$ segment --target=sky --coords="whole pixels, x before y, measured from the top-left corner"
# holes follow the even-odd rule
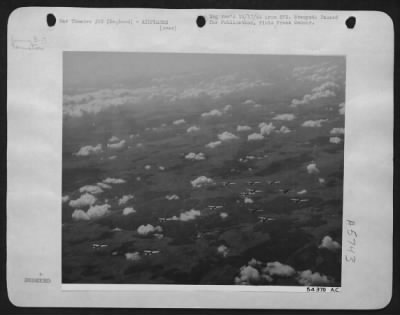
[[[103,88],[128,82],[137,83],[147,79],[169,76],[178,74],[182,75],[195,73],[214,76],[232,72],[255,75],[262,77],[271,75],[270,69],[278,70],[286,67],[298,65],[307,65],[317,62],[334,60],[336,57],[294,56],[250,55],[208,54],[152,53],[110,52],[64,52],[64,89],[85,88]]]

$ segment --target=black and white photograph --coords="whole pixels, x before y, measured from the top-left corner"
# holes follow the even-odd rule
[[[118,52],[63,52],[62,183],[62,284],[159,284],[341,287],[341,283],[346,66],[346,56],[162,53]]]

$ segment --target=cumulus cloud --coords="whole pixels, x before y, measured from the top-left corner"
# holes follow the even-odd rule
[[[337,137],[330,137],[329,140],[329,142],[334,144],[338,144],[342,142],[341,138]]]
[[[344,128],[333,128],[330,132],[330,134],[344,134],[345,131]]]
[[[275,127],[273,124],[274,123],[267,123],[263,122],[259,124],[260,132],[263,135],[268,135],[272,133],[274,131]]]
[[[245,205],[246,204],[250,204],[254,203],[253,199],[249,198],[250,197],[245,197],[244,200]]]
[[[97,198],[90,194],[86,193],[82,195],[77,199],[73,200],[72,199],[69,203],[70,206],[74,208],[78,208],[87,207],[93,205],[97,200]]]
[[[252,141],[263,140],[264,138],[265,137],[261,134],[257,133],[253,133],[249,135],[248,136],[248,141]]]
[[[192,160],[205,160],[205,158],[204,153],[200,153],[202,152],[196,154],[196,153],[191,152],[189,153],[185,156],[185,159]]]
[[[100,183],[97,183],[97,186],[101,187],[103,189],[110,189],[113,187],[109,185],[102,182],[98,182]]]
[[[224,114],[220,111],[216,109],[213,109],[213,110],[201,114],[201,117],[205,118],[214,117],[219,117],[223,115]]]
[[[105,178],[107,179],[103,180],[103,183],[108,184],[121,184],[126,183],[126,181],[122,179],[112,178]]]
[[[99,187],[95,185],[86,185],[82,187],[78,190],[82,193],[86,192],[92,194],[98,194],[103,192],[103,190]]]
[[[272,282],[273,279],[269,276],[267,275],[263,275],[255,268],[253,266],[247,265],[248,266],[243,266],[241,267],[239,272],[239,276],[235,277],[235,281],[234,279],[235,284],[242,285],[253,285],[260,284],[264,282],[267,283]]]
[[[129,252],[125,253],[125,258],[130,261],[134,261],[135,262],[140,260],[141,258],[141,256],[139,252],[134,252],[132,253]]]
[[[178,200],[180,199],[178,195],[174,194],[170,195],[166,195],[165,199],[166,198],[168,200]]]
[[[221,212],[220,215],[221,219],[226,219],[228,216],[229,215],[225,212]]]
[[[209,185],[213,185],[215,183],[212,179],[205,176],[200,176],[195,179],[191,181],[191,184],[193,188],[200,188]]]
[[[249,99],[246,100],[242,103],[245,105],[252,105],[256,103],[252,100],[250,99]]]
[[[218,139],[221,141],[227,141],[239,139],[240,138],[235,135],[229,132],[225,131],[220,134],[218,134]]]
[[[307,193],[307,190],[305,189],[298,191],[297,194],[302,195]]]
[[[289,265],[285,265],[277,261],[275,262],[268,262],[266,266],[263,270],[263,272],[270,275],[271,276],[290,277],[294,275],[295,275],[296,271],[290,266]]]
[[[119,142],[120,140],[118,137],[114,136],[113,136],[107,141],[110,142]]]
[[[297,279],[298,283],[305,286],[315,286],[328,285],[333,283],[333,279],[329,278],[325,275],[323,275],[318,272],[313,273],[311,270],[304,270],[306,271],[299,272]]]
[[[313,93],[318,93],[323,92],[328,89],[334,89],[339,88],[339,85],[334,82],[331,81],[327,81],[321,85],[314,88],[312,90]]]
[[[196,126],[192,126],[187,129],[187,133],[192,133],[196,132],[200,130],[200,128]]]
[[[183,119],[181,119],[173,121],[174,126],[175,125],[179,125],[184,124],[187,122]]]
[[[279,114],[272,118],[274,120],[290,121],[295,119],[296,118],[294,114],[288,113],[284,113],[286,114]]]
[[[120,198],[118,202],[119,205],[125,205],[128,201],[133,199],[134,197],[133,195],[129,194],[130,195],[125,195]]]
[[[78,209],[76,209],[72,214],[72,219],[79,221],[79,220],[83,220],[85,221],[90,220],[90,218],[86,212],[82,210]]]
[[[165,169],[165,167],[163,166],[159,166],[159,170],[162,171],[166,170]]]
[[[324,184],[325,183],[325,179],[324,178],[320,178],[318,179],[320,184]]]
[[[315,162],[314,162],[310,163],[310,164],[306,166],[307,172],[310,174],[318,174],[320,172]]]
[[[302,127],[306,127],[317,128],[322,127],[322,123],[328,120],[324,119],[320,119],[318,120],[310,120],[303,122]]]
[[[115,150],[124,148],[125,147],[126,141],[124,140],[119,141],[121,142],[111,143],[107,144],[107,147],[111,149],[115,149]]]
[[[238,125],[236,131],[237,129],[237,132],[249,131],[253,129],[249,126],[245,125]]]
[[[146,170],[150,170],[151,169],[151,165],[145,165],[144,168]]]
[[[64,203],[69,201],[70,197],[67,195],[66,195],[62,197],[62,202]]]
[[[178,216],[174,216],[170,219],[173,220],[180,221],[184,221],[184,222],[193,220],[200,216],[201,216],[201,212],[199,210],[191,209],[191,210],[184,212],[183,212]]]
[[[146,236],[147,235],[155,233],[161,233],[163,230],[161,226],[154,226],[150,224],[146,224],[148,225],[143,225],[139,226],[137,230],[138,234]]]
[[[117,157],[118,156],[115,155],[111,156],[107,159],[112,160],[113,160],[117,158]]]
[[[229,105],[224,106],[223,110],[224,112],[228,112],[228,111],[232,110],[232,105],[228,104]]]
[[[218,245],[217,252],[218,254],[224,257],[226,257],[227,256],[229,251],[228,247],[224,245],[220,245],[219,247]]]
[[[125,209],[124,207],[122,214],[126,216],[127,215],[134,213],[136,213],[136,210],[132,207],[126,207]]]
[[[319,244],[319,248],[325,248],[331,251],[336,251],[340,249],[341,247],[341,245],[337,242],[333,240],[330,236],[325,236],[322,240],[320,246]]]
[[[293,99],[291,103],[291,107],[295,107],[299,105],[306,105],[312,103],[312,102],[322,98],[327,98],[336,96],[336,94],[334,90],[335,89],[339,87],[336,83],[332,82],[326,82],[321,85],[313,89],[311,94],[307,94],[303,96],[303,98],[299,100],[297,99]]]
[[[339,109],[339,114],[344,115],[345,113],[345,103],[343,102],[338,105]]]
[[[109,211],[110,205],[106,204],[102,204],[104,205],[97,205],[91,206],[87,212],[87,216],[88,215],[90,219],[93,219],[101,217],[109,213]]]
[[[211,142],[205,145],[205,147],[213,149],[222,144],[222,142],[220,141],[213,141],[215,142]]]
[[[99,144],[95,146],[93,146],[89,145],[81,147],[75,154],[77,156],[88,156],[93,154],[97,154],[101,152],[102,152],[102,146],[103,145]]]
[[[279,133],[286,134],[291,132],[291,131],[288,127],[284,126],[280,126],[282,127],[278,130],[277,129],[277,133]]]

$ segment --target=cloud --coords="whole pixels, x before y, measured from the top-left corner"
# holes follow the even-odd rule
[[[117,142],[121,140],[117,137],[115,136],[113,136],[107,141],[110,142]]]
[[[165,167],[163,166],[159,166],[159,170],[162,171],[166,170],[165,169]]]
[[[249,126],[245,125],[238,125],[236,131],[237,129],[237,132],[249,131],[253,129]]]
[[[148,235],[154,233],[161,233],[163,230],[161,226],[154,226],[150,224],[146,224],[148,225],[143,225],[139,226],[137,230],[138,234],[143,235]]]
[[[119,141],[121,142],[111,143],[107,144],[107,147],[111,149],[121,149],[125,147],[126,141],[124,140]]]
[[[345,113],[345,103],[343,102],[338,105],[339,109],[339,114],[344,115]]]
[[[102,204],[104,205],[97,205],[91,206],[87,212],[87,215],[91,218],[89,219],[93,219],[101,217],[109,213],[109,211],[110,205],[106,204]]]
[[[270,275],[271,276],[290,277],[296,274],[296,272],[291,266],[282,264],[280,262],[276,261],[277,262],[268,262],[266,266],[263,270],[263,272]]]
[[[200,130],[200,128],[196,126],[192,126],[187,129],[187,133],[192,133],[196,132]]]
[[[64,203],[69,201],[70,197],[67,195],[66,195],[62,197],[62,202]]]
[[[72,214],[72,219],[77,220],[77,221],[81,220],[85,221],[90,220],[90,218],[86,212],[82,210],[78,209],[76,209]]]
[[[128,208],[124,208],[122,214],[126,216],[127,215],[134,213],[136,213],[136,210],[132,207],[126,207]]]
[[[328,278],[326,275],[323,275],[318,272],[312,273],[312,271],[310,270],[304,270],[306,271],[299,272],[297,279],[298,283],[305,286],[319,286],[328,285],[333,283],[333,279]]]
[[[174,194],[170,195],[166,195],[165,199],[166,198],[168,200],[178,200],[180,199],[178,195]]]
[[[293,114],[287,113],[283,114],[281,114],[277,115],[271,119],[275,120],[290,121],[295,119],[297,117]]]
[[[182,213],[178,216],[173,216],[170,220],[183,221],[185,222],[193,220],[200,216],[201,216],[201,212],[198,210],[192,209],[190,210]]]
[[[298,191],[297,194],[302,195],[307,193],[307,190],[305,189]]]
[[[82,193],[86,192],[92,194],[98,194],[103,192],[103,191],[100,187],[93,185],[86,185],[82,187],[78,190]]]
[[[338,144],[342,142],[341,138],[337,137],[330,137],[329,140],[329,142],[334,144]]]
[[[151,165],[145,165],[144,168],[146,170],[150,170],[152,168]]]
[[[315,162],[313,162],[308,165],[307,166],[306,168],[308,173],[311,174],[318,174],[320,172]]]
[[[221,219],[226,219],[228,216],[229,215],[225,212],[221,212],[220,215]]]
[[[227,141],[239,139],[240,138],[235,135],[229,132],[225,131],[220,134],[218,134],[218,139],[221,141]]]
[[[108,184],[121,184],[126,183],[126,181],[122,179],[112,178],[105,178],[107,179],[103,180],[103,183]]]
[[[330,132],[330,134],[344,134],[345,131],[344,128],[333,128]]]
[[[188,153],[185,157],[185,159],[192,160],[205,160],[205,158],[204,153],[201,153],[201,152],[197,154],[192,152]]]
[[[248,285],[252,284],[256,284],[258,283],[260,278],[260,274],[258,270],[251,266],[242,266],[240,269],[239,276],[235,278],[235,284]]]
[[[215,142],[211,142],[205,145],[205,147],[213,149],[222,144],[222,142],[220,141],[213,141]]]
[[[256,103],[252,100],[250,99],[249,99],[248,99],[242,103],[244,104],[242,105],[252,105]]]
[[[339,88],[339,85],[334,82],[330,81],[327,81],[321,85],[314,88],[312,90],[313,93],[318,93],[323,92],[328,89],[335,89]]]
[[[125,195],[119,199],[118,204],[121,205],[125,205],[128,201],[133,199],[134,197],[133,195],[129,194],[130,195]]]
[[[318,179],[320,184],[324,184],[325,183],[325,179],[324,178],[320,178]]]
[[[181,119],[173,121],[174,126],[175,125],[179,125],[184,124],[187,122],[183,119]]]
[[[163,78],[157,78],[157,81],[151,80],[146,85],[129,89],[127,88],[104,89],[76,94],[69,94],[65,93],[63,97],[63,114],[73,117],[81,117],[84,115],[93,115],[113,107],[124,106],[145,105],[150,104],[155,102],[155,100],[165,103],[175,103],[195,99],[203,99],[206,97],[216,100],[229,94],[256,88],[262,88],[270,85],[268,82],[246,78],[239,74],[233,74],[223,75],[201,80],[201,77],[190,74],[186,74],[184,79],[173,79],[171,76]]]
[[[125,258],[130,261],[134,261],[135,262],[141,260],[141,256],[139,252],[134,252],[132,253],[128,252],[126,253],[125,254]]]
[[[73,208],[78,208],[87,207],[93,205],[97,200],[97,198],[90,194],[86,193],[82,195],[77,199],[69,201],[69,205]]]
[[[93,154],[97,154],[101,152],[102,152],[102,146],[103,145],[99,144],[95,146],[91,146],[89,145],[81,147],[78,152],[75,153],[76,156],[88,156]]]
[[[268,135],[272,133],[275,128],[275,127],[272,122],[268,124],[264,122],[263,122],[259,124],[260,132],[263,135]]]
[[[229,251],[228,247],[224,245],[220,245],[219,247],[218,245],[217,252],[218,254],[224,257],[226,257],[227,256]]]
[[[104,189],[112,189],[112,185],[111,187],[110,185],[100,182],[96,184],[98,185],[96,186],[98,186]]]
[[[246,197],[244,199],[244,203],[246,204],[250,204],[254,203],[253,199]]]
[[[219,117],[223,115],[224,114],[220,111],[216,109],[213,109],[213,110],[201,114],[201,117],[205,118],[214,117]]]
[[[229,105],[224,106],[223,110],[224,112],[228,112],[228,111],[232,110],[232,105],[228,104]]]
[[[111,156],[107,159],[112,160],[113,160],[117,158],[117,157],[118,156],[115,155]]]
[[[319,120],[310,120],[303,122],[302,127],[312,127],[310,128],[322,127],[322,123],[328,120],[324,119],[321,119]]]
[[[336,251],[340,249],[341,247],[341,245],[337,242],[333,240],[330,236],[325,236],[322,240],[320,246],[319,244],[319,248],[325,248],[331,251]]]
[[[191,182],[192,187],[196,188],[200,188],[209,185],[213,185],[215,182],[210,178],[205,177],[207,176],[199,176],[199,177],[195,179],[192,181]]]
[[[264,138],[265,137],[261,134],[257,133],[251,133],[253,134],[248,135],[248,141],[250,141],[263,140]]]
[[[278,130],[277,129],[277,133],[281,133],[286,134],[291,132],[291,131],[288,127],[284,126],[280,126],[282,127]]]

